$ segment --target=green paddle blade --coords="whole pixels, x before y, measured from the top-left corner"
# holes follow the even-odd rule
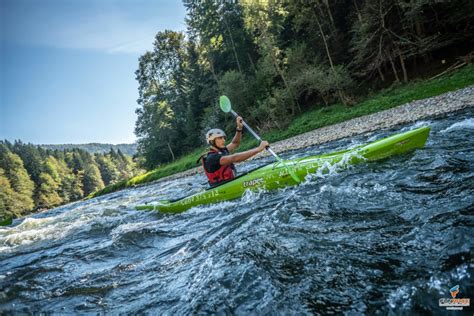
[[[220,96],[219,103],[220,103],[220,107],[223,112],[227,113],[231,111],[231,103],[228,97],[224,95],[222,96]]]

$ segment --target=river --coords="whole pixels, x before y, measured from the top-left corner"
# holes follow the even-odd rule
[[[474,109],[470,108],[444,117],[401,126],[284,154],[284,158],[298,157],[351,147],[405,130],[424,125],[433,126],[425,149],[382,161],[363,164],[310,177],[303,185],[272,192],[248,193],[238,200],[194,208],[177,216],[135,211],[133,206],[165,197],[174,198],[201,190],[205,179],[200,175],[149,185],[67,205],[15,221],[11,227],[0,228],[0,312],[88,313],[215,314],[407,314],[446,313],[444,307],[438,307],[439,298],[451,298],[449,288],[460,285],[458,298],[474,298],[473,272],[474,228]],[[241,172],[269,162],[271,157],[238,166]]]

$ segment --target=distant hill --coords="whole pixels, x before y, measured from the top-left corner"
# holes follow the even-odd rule
[[[137,152],[137,143],[129,144],[119,144],[115,145],[111,144],[91,143],[86,144],[69,144],[47,145],[49,144],[44,145],[40,145],[42,148],[54,150],[58,150],[71,149],[76,148],[84,150],[92,154],[95,153],[104,153],[109,152],[111,148],[116,152],[119,148],[122,153],[127,155],[132,156]]]

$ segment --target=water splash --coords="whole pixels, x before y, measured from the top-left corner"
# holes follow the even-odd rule
[[[458,130],[461,129],[474,129],[474,118],[469,118],[453,124],[447,128],[442,130],[441,133],[445,133]]]
[[[0,231],[0,310],[9,313],[95,314],[99,313],[200,314],[390,314],[438,311],[438,299],[447,295],[453,285],[458,284],[464,296],[471,288],[473,239],[472,220],[474,161],[471,128],[455,128],[456,132],[432,133],[425,149],[393,159],[347,167],[348,156],[336,164],[327,163],[317,175],[307,177],[302,185],[269,192],[248,190],[241,199],[192,208],[184,213],[174,215],[134,211],[133,205],[156,200],[157,196],[176,197],[198,188],[204,176],[198,175],[123,191],[95,199],[68,205],[17,221],[14,226]],[[454,115],[430,121],[433,131],[442,131],[472,118],[472,109]],[[345,139],[307,150],[330,152],[337,148],[346,148],[351,140]],[[367,134],[355,138],[353,145],[365,142]],[[266,162],[252,161],[244,167],[250,169]],[[373,134],[398,132],[398,128]],[[304,156],[309,154],[303,151],[290,154]],[[403,127],[412,130],[413,124]]]

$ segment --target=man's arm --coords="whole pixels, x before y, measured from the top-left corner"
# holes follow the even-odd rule
[[[233,151],[234,150],[240,145],[241,137],[243,129],[243,121],[241,117],[239,115],[236,119],[236,125],[237,129],[235,135],[230,144],[226,146],[229,151]]]
[[[262,151],[267,147],[270,145],[267,141],[262,141],[258,147],[241,153],[231,154],[233,155],[222,156],[220,159],[220,164],[223,165],[227,165],[243,161],[257,154]]]
[[[232,151],[237,148],[240,144],[241,139],[242,131],[237,130],[231,142],[231,143],[226,146],[229,151]]]

